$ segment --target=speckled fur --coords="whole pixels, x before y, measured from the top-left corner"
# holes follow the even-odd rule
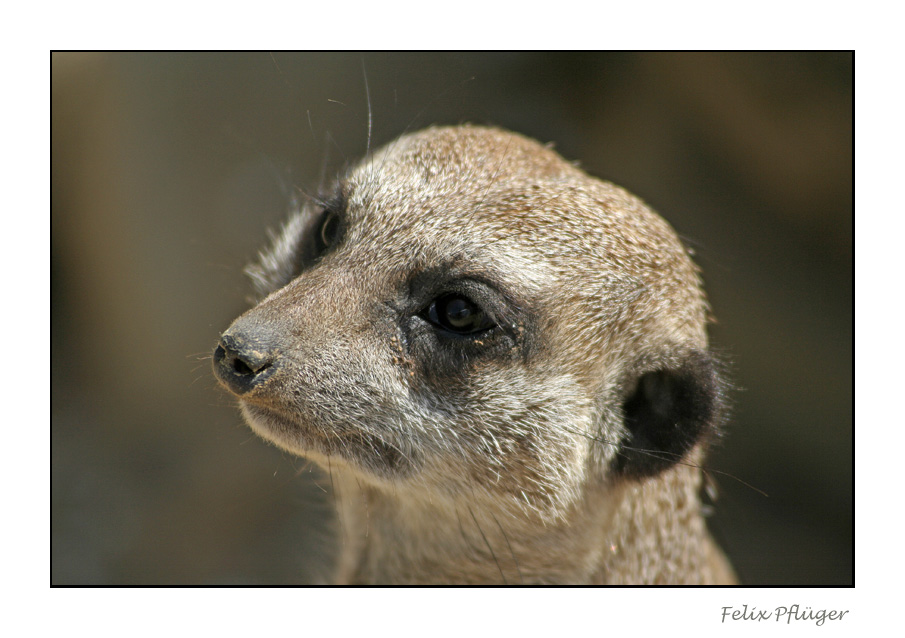
[[[596,583],[601,584],[732,583],[733,574],[705,528],[698,496],[705,436],[684,459],[654,476],[632,480],[613,471],[620,443],[627,436],[621,406],[642,373],[681,363],[687,355],[708,350],[705,327],[708,313],[697,270],[671,228],[634,196],[611,184],[590,177],[551,150],[521,136],[487,127],[433,128],[405,136],[370,155],[340,180],[345,220],[339,243],[311,263],[301,263],[302,245],[320,209],[312,204],[295,215],[250,272],[265,298],[233,325],[279,335],[282,366],[264,385],[240,397],[246,419],[258,434],[286,450],[313,459],[331,473],[339,504],[341,550],[337,583]],[[451,274],[481,281],[493,288],[499,333],[462,349],[448,348],[436,357],[430,336],[411,317],[420,307],[410,300]]]

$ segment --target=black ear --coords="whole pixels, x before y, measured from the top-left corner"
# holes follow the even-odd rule
[[[720,420],[722,399],[721,383],[713,360],[709,354],[696,351],[681,360],[679,365],[666,367],[642,374],[623,405],[624,422],[627,434],[616,457],[616,472],[630,478],[642,478],[656,475],[681,461],[687,453],[701,441],[716,432]]]

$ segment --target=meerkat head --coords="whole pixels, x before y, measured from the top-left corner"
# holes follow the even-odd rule
[[[449,497],[556,517],[587,489],[652,477],[686,458],[712,431],[718,415],[719,383],[707,348],[705,303],[696,269],[671,227],[626,191],[590,177],[547,148],[520,136],[494,129],[468,126],[430,129],[405,136],[370,155],[338,181],[330,199],[297,212],[250,272],[264,298],[225,330],[214,353],[214,371],[221,384],[239,399],[245,418],[259,436],[332,469],[352,472],[364,485],[437,502]]]

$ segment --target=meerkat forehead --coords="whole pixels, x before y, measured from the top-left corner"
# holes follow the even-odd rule
[[[583,174],[550,150],[522,136],[497,130],[474,127],[434,128],[404,136],[373,153],[352,170],[343,181],[343,188],[348,194],[348,203],[369,215],[374,207],[379,209],[380,223],[391,225],[395,222],[402,226],[414,217],[437,226],[451,222],[485,224],[504,213],[528,215],[536,203],[526,200],[543,185],[561,184],[565,187]],[[511,221],[502,218],[497,223],[511,226]]]
[[[553,178],[579,175],[581,172],[548,147],[521,135],[497,129],[473,126],[434,127],[403,136],[364,159],[361,166],[366,169],[388,170],[395,177],[411,183],[416,182],[446,184],[452,192],[461,192],[464,186],[477,189],[518,177]]]

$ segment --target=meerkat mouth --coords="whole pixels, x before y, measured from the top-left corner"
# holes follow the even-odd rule
[[[372,433],[340,427],[333,428],[309,424],[286,416],[271,408],[242,401],[242,412],[254,431],[264,438],[294,454],[305,457],[337,458],[381,475],[389,473],[398,474],[411,464],[411,458],[397,446]]]

